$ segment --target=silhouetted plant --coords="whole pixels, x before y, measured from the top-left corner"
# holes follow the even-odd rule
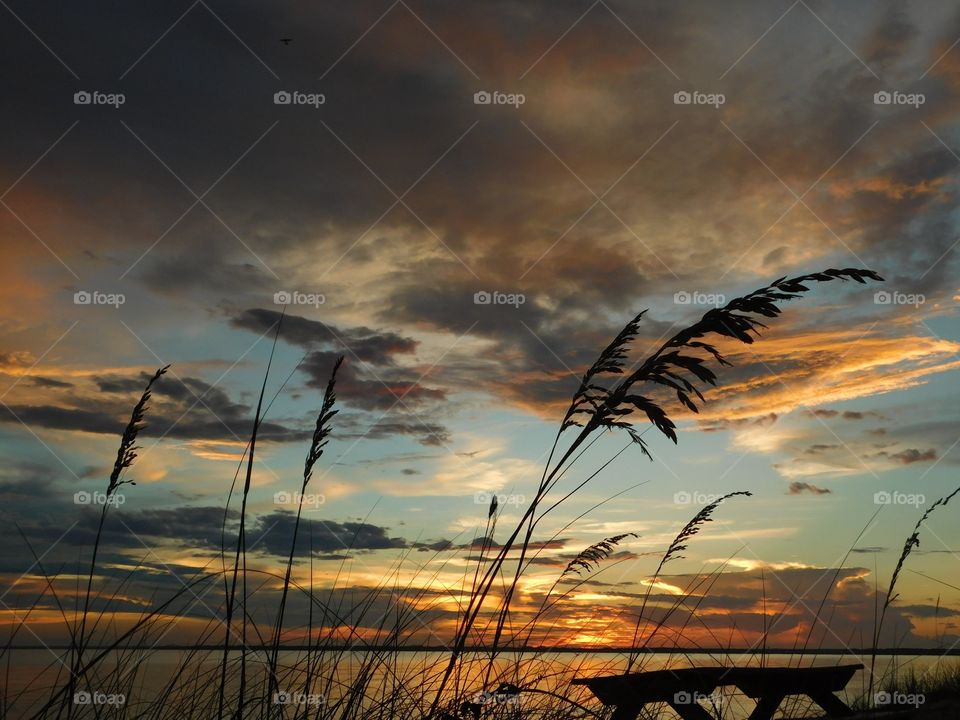
[[[270,363],[264,377],[245,460],[246,471],[233,564],[216,573],[200,572],[170,598],[152,609],[90,657],[76,662],[81,677],[97,668],[98,679],[121,688],[132,684],[139,660],[130,667],[105,668],[108,657],[130,655],[171,611],[175,599],[193,597],[223,579],[227,630],[222,646],[210,651],[221,662],[209,663],[197,648],[161,692],[159,704],[149,710],[150,718],[270,718],[273,688],[298,686],[312,693],[314,678],[330,704],[316,711],[304,707],[294,713],[295,718],[413,717],[425,708],[432,717],[454,717],[478,710],[464,705],[460,690],[486,672],[488,680],[521,574],[530,566],[531,537],[539,521],[598,475],[611,460],[545,505],[545,498],[605,430],[624,430],[630,438],[621,453],[633,444],[653,459],[639,422],[648,421],[674,443],[678,441],[672,407],[654,391],[673,390],[681,408],[696,412],[704,398],[703,389],[717,381],[711,364],[730,365],[715,345],[719,337],[751,344],[764,326],[761,319],[779,316],[778,302],[801,296],[812,282],[881,280],[871,271],[846,268],[781,280],[708,312],[636,365],[628,365],[632,343],[638,338],[644,312],[631,319],[585,372],[560,423],[534,497],[504,544],[494,540],[501,513],[495,494],[489,505],[485,532],[472,543],[462,586],[449,594],[456,604],[457,626],[450,658],[443,665],[424,659],[423,665],[405,677],[396,651],[423,626],[422,609],[432,606],[440,568],[435,556],[422,567],[438,568],[419,588],[413,581],[401,588],[401,571],[412,548],[400,554],[395,566],[368,587],[346,589],[342,580],[345,556],[329,588],[314,590],[312,566],[309,587],[302,587],[291,574],[304,493],[325,446],[334,414],[334,384],[339,360],[327,387],[305,460],[298,513],[285,572],[247,568],[246,512],[258,432],[270,405],[263,403]],[[263,579],[263,587],[283,587],[272,636],[260,640],[265,662],[254,667],[259,674],[247,675],[247,624],[260,633],[247,608],[247,575]],[[552,720],[568,717],[571,704],[585,716],[595,713],[571,699],[534,686],[549,677],[534,659],[524,676],[518,658],[512,683],[500,683],[497,692],[512,699],[529,693],[563,702],[537,717]],[[633,532],[606,538],[586,548],[564,567],[557,581],[572,589],[615,564],[611,553]],[[278,662],[289,592],[301,593],[308,605],[306,657],[291,664]],[[751,494],[743,491],[726,495],[698,511],[666,549],[647,589],[648,598],[665,564],[681,557],[724,499]],[[150,388],[149,384],[121,444],[107,494],[124,484],[123,473],[136,459],[136,429],[142,425]],[[463,655],[469,639],[489,637],[480,615],[491,594],[501,598],[497,611],[481,616],[493,626],[492,650],[473,664]],[[695,579],[671,607],[665,608],[657,627],[699,591],[702,601],[723,567]],[[71,698],[60,685],[35,717],[48,717]],[[202,638],[223,637],[223,625],[217,616],[201,634]],[[896,599],[893,587],[912,546],[909,540],[888,591],[888,605]],[[552,609],[567,593],[556,598],[549,589],[540,610]],[[557,687],[573,668],[573,664],[553,678]],[[239,686],[226,684],[227,673],[239,676]],[[241,650],[237,658],[228,658],[231,642]],[[243,623],[239,644],[232,624]],[[506,563],[518,563],[513,573],[504,572]],[[683,640],[686,624],[673,632]],[[123,710],[132,717],[140,711],[131,707]],[[531,625],[548,616],[537,612]],[[498,687],[484,680],[478,687]]]
[[[868,698],[873,699],[874,676],[876,659],[882,628],[887,611],[899,596],[895,591],[896,585],[902,570],[909,556],[920,544],[920,530],[923,525],[937,508],[947,505],[951,499],[960,493],[960,486],[951,493],[940,498],[927,508],[918,520],[911,534],[907,537],[889,583],[874,634],[871,656],[871,662]]]
[[[606,538],[586,548],[571,560],[561,574],[561,578],[570,574],[580,575],[583,571],[588,573],[600,565],[601,561],[607,558],[626,537],[639,537],[636,533],[630,532]]]
[[[139,448],[136,443],[139,433],[145,426],[145,418],[154,384],[168,371],[170,364],[158,369],[148,381],[140,398],[134,407],[129,420],[123,431],[115,462],[108,481],[94,542],[80,622],[80,629],[75,635],[75,650],[72,665],[67,696],[72,699],[74,686],[83,663],[83,654],[86,638],[86,629],[92,586],[103,529],[109,507],[114,501],[118,488],[125,484],[136,484],[133,480],[123,479],[123,472],[131,467],[136,459]],[[67,706],[67,718],[72,716],[72,705]]]
[[[646,311],[641,312],[628,322],[585,373],[559,426],[536,493],[518,523],[474,587],[460,620],[450,657],[427,717],[435,716],[448,682],[472,632],[480,612],[521,534],[517,564],[500,604],[492,643],[491,662],[496,655],[534,530],[540,504],[566,471],[568,461],[575,462],[582,445],[598,430],[624,430],[646,455],[652,458],[646,442],[634,427],[634,413],[642,413],[664,436],[677,443],[676,426],[662,405],[635,390],[648,382],[673,389],[682,405],[695,413],[699,410],[691,395],[702,401],[703,395],[694,382],[715,385],[717,375],[703,363],[712,359],[722,366],[730,364],[713,344],[701,339],[714,335],[751,345],[765,324],[759,318],[774,318],[782,314],[777,302],[794,299],[809,291],[809,283],[849,279],[864,285],[867,280],[883,281],[876,272],[862,268],[832,269],[791,278],[783,277],[764,287],[706,312],[701,319],[673,336],[634,369],[626,368],[630,345],[639,333],[640,322]],[[576,427],[580,430],[555,463],[554,458],[564,431]],[[600,383],[613,375],[620,378],[611,388]]]
[[[639,655],[636,649],[642,622],[645,618],[646,609],[652,589],[656,584],[665,565],[671,561],[682,558],[681,553],[687,549],[689,541],[698,534],[708,522],[712,522],[712,515],[724,501],[737,496],[751,497],[752,493],[748,491],[736,491],[724,495],[716,499],[699,510],[683,527],[668,547],[647,586],[635,626],[631,646],[632,650],[628,658],[626,673],[631,670]],[[651,637],[666,621],[677,606],[676,605],[662,617],[650,635]]]
[[[268,689],[268,698],[272,698],[276,689],[277,671],[277,662],[287,598],[306,489],[312,477],[314,466],[322,455],[331,431],[331,420],[339,411],[334,409],[336,376],[344,358],[339,356],[332,369],[317,418],[311,444],[306,457],[290,548],[275,627],[270,663]]]

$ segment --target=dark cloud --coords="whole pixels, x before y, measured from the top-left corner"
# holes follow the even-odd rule
[[[11,460],[0,467],[0,505],[4,508],[15,508],[25,515],[48,511],[50,504],[49,499],[54,489],[55,482],[61,473],[57,468],[41,463]]]
[[[504,547],[500,543],[492,539],[479,536],[467,542],[461,543],[443,539],[434,541],[412,543],[412,547],[423,552],[430,551],[437,552],[449,550],[454,551],[467,551],[471,553],[470,560],[478,562],[489,562],[493,558],[486,555],[477,555],[471,554],[483,548],[498,549]],[[569,542],[569,538],[559,538],[550,540],[532,540],[527,548],[538,553],[543,550],[562,550]],[[532,564],[564,567],[575,555],[571,554],[561,557],[548,555],[533,557],[529,559]]]
[[[768,427],[775,424],[778,418],[777,414],[772,412],[765,415],[754,418],[743,418],[731,420],[723,419],[719,419],[700,423],[700,429],[706,432],[713,432],[748,427],[754,427],[761,428]]]
[[[890,457],[903,464],[912,464],[918,462],[930,462],[937,459],[937,452],[932,448],[925,450],[919,450],[914,448],[910,448],[891,455]]]
[[[406,436],[415,438],[420,444],[429,447],[441,447],[449,444],[452,438],[449,430],[441,424],[413,417],[413,418],[390,420],[382,419],[371,424],[365,422],[357,423],[352,423],[346,427],[338,435],[345,438],[356,438],[363,437],[371,439],[383,439],[395,436]]]
[[[390,332],[377,331],[364,327],[343,328],[291,314],[283,316],[280,338],[289,343],[309,349],[324,346],[333,347],[337,352],[376,366],[387,366],[395,364],[397,355],[410,355],[416,351],[417,344],[415,340]],[[279,311],[264,309],[249,309],[231,318],[230,322],[235,327],[261,334],[268,332],[281,322],[281,315]]]
[[[68,382],[57,379],[39,376],[31,376],[29,381],[33,386],[48,389],[69,389],[74,387],[73,383]]]
[[[805,454],[814,455],[822,454],[825,452],[838,449],[841,445],[835,444],[816,443],[803,450]]]
[[[801,495],[806,493],[814,495],[823,495],[833,493],[830,489],[820,487],[806,482],[795,481],[790,483],[787,494],[792,495]]]
[[[901,613],[908,616],[920,618],[955,617],[960,615],[960,610],[941,605],[905,605],[898,608]]]
[[[422,384],[412,371],[398,367],[397,358],[415,353],[417,342],[394,333],[374,331],[368,328],[334,328],[321,322],[294,315],[286,315],[283,321],[281,337],[290,343],[310,349],[299,368],[307,377],[307,387],[324,389],[339,355],[346,357],[337,377],[337,397],[344,412],[339,419],[341,426],[338,436],[346,438],[365,437],[376,440],[393,436],[414,436],[423,445],[443,445],[450,441],[449,431],[437,419],[438,410],[447,398],[447,390]],[[246,311],[230,320],[234,326],[262,333],[279,321],[280,315],[276,311],[256,309]]]
[[[219,549],[221,541],[221,528],[225,527],[227,548],[235,538],[232,533],[239,515],[235,509],[226,513],[222,507],[210,506],[182,506],[177,508],[161,509],[152,509],[146,508],[120,514],[121,523],[114,522],[117,540],[122,537],[129,546],[137,548],[130,535],[143,537],[162,538],[174,541],[185,547],[192,547],[204,549]]]
[[[0,366],[9,367],[29,367],[31,363],[30,355],[22,351],[4,351],[0,353]]]
[[[252,430],[253,409],[232,399],[225,390],[193,377],[177,378],[169,373],[157,382],[141,436],[146,437],[168,437],[178,439],[229,440],[246,439]],[[129,420],[130,413],[150,376],[145,373],[134,377],[112,376],[95,378],[94,382],[101,393],[92,400],[78,394],[73,397],[58,396],[66,405],[36,404],[9,404],[0,410],[0,421],[15,423],[22,422],[32,427],[113,435],[120,436]],[[305,429],[286,426],[276,421],[264,420],[259,432],[261,439],[276,441],[299,441],[309,436]]]
[[[96,410],[82,410],[74,408],[65,408],[47,405],[34,406],[22,405],[4,406],[0,414],[0,419],[9,422],[22,422],[28,425],[63,430],[76,430],[94,433],[111,433],[119,435],[122,431],[125,423],[114,415]]]
[[[872,637],[874,604],[879,601],[866,568],[841,568],[833,570],[813,567],[779,569],[766,567],[758,570],[726,572],[710,577],[709,592],[701,589],[707,577],[690,574],[660,576],[663,582],[676,587],[687,588],[692,598],[687,604],[690,610],[677,611],[675,594],[653,591],[645,602],[643,593],[609,590],[608,594],[622,601],[632,598],[638,607],[642,602],[653,623],[662,621],[665,628],[687,633],[695,625],[705,624],[713,633],[723,628],[738,635],[746,647],[762,641],[769,646],[795,647],[798,632],[815,639],[819,648],[851,644],[844,638]],[[931,647],[935,641],[915,633],[911,617],[928,617],[935,613],[935,605],[919,604],[908,612],[893,607],[883,630],[882,644],[894,644],[897,638],[909,637],[912,647]],[[781,604],[788,609],[771,620],[763,609]],[[668,636],[661,637],[660,642],[669,647],[675,639]],[[619,603],[609,603],[601,612],[608,610],[615,613]]]
[[[221,544],[221,529],[227,548],[235,541],[235,530],[238,513],[232,510],[225,515],[223,508],[214,506],[184,506],[173,508],[131,508],[137,488],[127,487],[119,492],[123,501],[113,507],[108,515],[102,531],[98,530],[100,515],[98,506],[74,503],[74,490],[50,492],[46,494],[47,513],[33,513],[31,518],[23,522],[24,533],[35,546],[46,548],[54,546],[91,548],[100,532],[102,547],[108,552],[119,555],[125,552],[138,557],[151,551],[152,543],[161,540],[181,548],[202,552],[219,551]],[[18,537],[14,542],[23,544]],[[44,519],[51,522],[37,522]]]
[[[569,563],[579,556],[575,553],[566,553],[561,555],[553,557],[538,557],[533,559],[533,564],[545,565],[564,568],[568,567]],[[617,550],[607,555],[595,570],[600,570],[604,565],[617,563],[628,560],[636,560],[644,555],[627,550]],[[580,580],[585,579],[590,574],[581,569],[577,575]]]
[[[806,411],[807,415],[812,417],[831,418],[840,417],[845,420],[860,420],[869,417],[882,417],[879,413],[868,411],[854,411],[850,410],[844,411],[840,411],[823,408]]]
[[[387,528],[364,522],[304,519],[298,533],[298,546],[304,549],[311,547],[318,555],[345,554],[378,550],[409,548],[409,542],[403,538],[389,536]],[[280,556],[288,555],[293,535],[295,515],[280,510],[258,517],[250,535],[259,539],[258,548],[265,552]]]
[[[546,550],[551,549],[556,550],[563,549],[570,542],[570,538],[557,538],[550,540],[531,540],[527,547],[534,550]],[[467,549],[474,549],[486,546],[493,548],[500,548],[504,546],[493,538],[477,537],[460,547]]]
[[[200,558],[218,558],[221,546],[229,550],[236,546],[240,512],[215,506],[184,506],[168,508],[132,508],[136,488],[126,488],[121,493],[124,501],[111,510],[99,536],[105,561],[116,556],[119,566],[128,566],[130,557],[151,556],[155,561],[159,546],[172,546],[193,552]],[[298,535],[298,552],[307,553],[311,545],[317,556],[332,560],[334,555],[344,555],[381,550],[416,548],[444,549],[446,541],[414,544],[404,538],[390,535],[387,528],[360,521],[341,521],[303,517]],[[99,513],[95,506],[73,504],[73,497],[62,493],[53,504],[47,492],[47,517],[59,517],[58,521],[44,524],[32,519],[22,524],[25,535],[35,547],[90,548],[98,537]],[[284,557],[288,554],[293,536],[294,514],[286,511],[276,511],[247,518],[247,543],[251,551]],[[23,494],[42,491],[44,486],[16,486],[0,482],[0,497],[21,504]],[[50,562],[77,562],[73,550],[52,553]],[[9,570],[22,572],[31,564],[24,555],[10,564]],[[24,542],[10,527],[0,533],[18,547]]]
[[[71,11],[56,24],[27,7],[24,18],[78,66],[92,62],[88,44],[124,28],[123,42],[96,44],[96,67],[125,72],[125,120],[197,194],[206,188],[277,119],[282,121],[204,202],[184,215],[195,198],[134,138],[94,122],[82,129],[83,142],[62,149],[55,166],[38,176],[67,199],[70,218],[107,226],[112,243],[127,242],[134,258],[163,237],[137,268],[139,280],[171,297],[191,288],[221,295],[239,289],[258,292],[308,259],[324,269],[345,253],[360,266],[374,262],[385,243],[407,243],[412,253],[395,267],[402,314],[417,310],[409,288],[424,267],[422,249],[436,250],[442,270],[429,280],[451,289],[470,276],[437,237],[481,276],[505,290],[541,255],[527,294],[549,288],[554,307],[616,309],[664,281],[684,281],[714,261],[734,230],[755,239],[770,221],[741,200],[769,183],[769,173],[708,114],[679,113],[670,101],[677,84],[656,58],[608,12],[584,13],[575,2],[532,10],[506,0],[481,5],[425,2],[417,10],[436,37],[401,5],[387,12],[377,3],[357,2],[349,12],[326,6],[216,6],[250,51],[200,5],[134,68],[131,64],[175,18],[159,5],[103,23]],[[846,212],[827,196],[831,181],[875,174],[905,179],[915,149],[938,149],[932,137],[908,140],[916,145],[893,154],[866,144],[835,169],[832,165],[874,120],[873,75],[840,47],[810,63],[817,26],[762,46],[730,75],[730,99],[755,112],[733,111],[728,124],[792,187],[806,186],[829,168],[834,170],[808,202],[860,254],[865,243],[851,236],[850,215],[870,217],[867,197]],[[712,17],[709,2],[672,7],[618,7],[625,25],[644,28],[645,41],[662,59],[695,75],[696,68],[730,66],[732,40],[748,45],[756,35],[723,17]],[[23,114],[5,122],[6,137],[27,136],[9,151],[19,161],[59,133],[74,80],[16,27],[2,37],[14,53],[37,60],[29,79],[4,77],[6,96],[22,98]],[[903,57],[916,33],[912,11],[871,11],[860,51],[881,69]],[[474,106],[475,73],[530,95],[522,111]],[[330,99],[321,109],[277,108],[272,93],[286,85],[320,90]],[[890,212],[899,231],[917,234],[904,220],[926,209],[945,214],[923,197]],[[380,180],[398,194],[420,178],[405,201],[416,214],[400,206],[363,235],[395,199]],[[624,173],[676,119],[684,122],[632,172]],[[927,180],[953,172],[949,165],[923,162],[915,173]],[[204,71],[174,80],[168,68],[185,58]],[[585,215],[596,199],[576,178],[597,192],[621,179],[605,202]],[[102,186],[124,195],[104,220]],[[292,26],[299,28],[296,44],[279,47],[275,36]],[[768,257],[784,248],[783,238],[770,237],[761,249]],[[711,16],[718,32],[704,36],[698,27]],[[772,92],[786,77],[793,83],[791,94]],[[477,127],[448,155],[451,144],[478,120]],[[907,120],[885,117],[894,136]],[[108,246],[87,251],[99,258],[117,254]],[[906,254],[899,237],[884,248]],[[315,121],[320,118],[350,149]],[[529,82],[516,81],[529,68]]]
[[[188,248],[178,249],[173,254],[150,259],[139,276],[146,287],[159,294],[175,298],[198,287],[225,294],[231,294],[240,286],[251,292],[258,291],[265,295],[272,292],[276,282],[272,277],[269,270],[251,257],[248,262],[230,262],[223,257],[231,254],[231,249],[224,241],[192,245]],[[212,234],[221,229],[212,218],[208,218],[207,223]]]
[[[906,14],[894,4],[890,2],[885,15],[873,30],[864,44],[863,55],[865,63],[879,70],[885,70],[903,58],[911,43],[919,36],[919,31]]]
[[[149,377],[145,372],[139,376],[135,377],[122,377],[118,376],[104,377],[94,377],[93,380],[101,392],[108,393],[116,393],[131,394],[138,391],[142,392]]]
[[[338,374],[337,383],[337,393],[345,407],[383,411],[397,407],[401,409],[413,409],[426,405],[432,405],[445,400],[447,395],[445,390],[426,386],[414,380],[404,379],[410,373],[389,369],[379,373],[349,358],[345,361]],[[316,351],[308,354],[300,368],[308,377],[307,386],[324,389],[335,361],[334,353],[327,351]]]
[[[825,418],[833,418],[838,417],[844,420],[862,420],[869,417],[874,417],[878,418],[883,417],[880,413],[870,411],[856,410],[832,410],[829,408],[816,408],[816,409],[803,411],[808,417]]]
[[[729,77],[730,108],[714,114],[680,113],[671,101],[676,82],[655,57],[602,7],[586,15],[574,2],[532,10],[506,0],[479,5],[425,2],[417,9],[436,37],[401,4],[389,10],[363,1],[350,8],[217,6],[251,51],[199,5],[133,69],[131,63],[173,19],[161,6],[110,20],[124,23],[124,41],[97,47],[97,66],[126,70],[124,121],[171,166],[176,178],[132,135],[90,122],[35,175],[76,227],[97,227],[98,237],[77,244],[98,262],[127,266],[149,249],[131,278],[170,301],[197,293],[212,301],[203,307],[232,307],[233,325],[262,334],[278,319],[278,309],[241,309],[302,277],[338,295],[337,312],[363,310],[375,323],[470,334],[491,344],[488,363],[451,354],[436,371],[446,388],[463,387],[483,370],[482,388],[515,403],[537,408],[564,400],[576,376],[643,299],[705,284],[719,265],[759,271],[753,257],[740,258],[751,246],[771,274],[811,259],[785,238],[809,235],[805,213],[791,213],[769,238],[764,231],[782,208],[765,163],[791,188],[802,188],[831,171],[804,201],[828,224],[803,247],[824,256],[837,252],[833,232],[865,262],[897,268],[904,287],[942,256],[954,239],[949,214],[957,163],[930,133],[904,134],[914,118],[880,116],[871,100],[876,78],[841,47],[810,63],[812,27],[757,48]],[[731,66],[731,36],[748,47],[756,35],[696,2],[682,7],[620,7],[616,15],[629,27],[639,27],[662,61],[690,70]],[[32,39],[12,31],[2,36],[12,51],[37,60],[30,79],[4,78],[6,97],[22,98],[22,114],[4,121],[5,136],[26,138],[10,149],[12,167],[25,166],[61,132],[74,82]],[[284,338],[303,347],[354,354],[380,371],[417,352],[416,341],[404,332],[331,324],[292,315],[284,321]],[[864,17],[863,53],[881,68],[898,63],[916,40],[913,11],[879,9]],[[27,9],[25,15],[69,57],[88,60],[87,41],[122,34],[73,11],[62,18],[72,33]],[[521,110],[474,106],[476,74],[530,95]],[[277,107],[271,97],[283,86],[322,90],[330,100],[320,109]],[[482,289],[527,295],[522,306],[476,306],[472,296]],[[941,290],[950,284],[949,258],[924,277],[924,287]],[[382,273],[374,300],[354,282],[353,271]],[[229,168],[230,172],[199,207],[177,178],[199,194]],[[186,58],[204,71],[174,80],[168,68]],[[370,384],[357,395],[378,409],[391,400]],[[290,26],[299,28],[297,43],[280,47],[275,38]],[[278,120],[280,125],[234,167],[230,164]],[[420,386],[400,385],[410,403],[426,395]],[[879,116],[883,119],[873,136],[846,153]],[[718,291],[741,289],[742,277],[725,276]],[[763,160],[756,160],[717,120],[721,118]],[[662,320],[644,326],[652,340],[670,324]],[[700,33],[705,16],[724,32]],[[930,108],[942,111],[944,100],[931,90]],[[401,207],[394,198],[417,180]],[[682,121],[648,154],[675,119]],[[610,188],[601,205],[592,194]]]
[[[457,547],[452,541],[446,540],[437,540],[439,541],[428,542],[426,543],[422,542],[414,543],[413,547],[421,552],[425,552],[429,551],[434,552],[439,552],[456,549]]]
[[[931,462],[937,459],[937,452],[933,447],[925,450],[921,450],[914,448],[907,448],[907,449],[894,453],[882,451],[875,456],[887,458],[901,464],[906,465],[922,462]]]

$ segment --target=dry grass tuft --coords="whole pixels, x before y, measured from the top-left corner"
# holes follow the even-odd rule
[[[588,547],[579,553],[566,567],[560,577],[570,574],[581,575],[581,571],[588,573],[600,565],[601,561],[607,558],[626,537],[639,537],[635,532],[626,533],[606,538],[595,544]]]
[[[661,566],[672,560],[679,559],[683,557],[680,553],[687,549],[689,540],[700,532],[705,524],[712,521],[712,516],[716,509],[727,499],[738,496],[752,497],[753,493],[746,491],[737,491],[723,495],[704,507],[685,525],[672,542],[664,556]]]
[[[874,697],[872,692],[875,680],[875,672],[876,658],[882,629],[887,611],[899,596],[895,591],[897,582],[908,558],[914,549],[920,546],[920,529],[936,509],[947,505],[956,495],[960,494],[960,486],[948,495],[940,498],[924,511],[914,527],[913,532],[907,537],[891,578],[884,601],[874,633],[870,672],[868,698]]]
[[[612,388],[599,385],[596,381],[601,375],[623,375],[629,344],[635,339],[643,311],[629,322],[585,374],[562,423],[562,429],[581,425],[588,433],[596,428],[625,429],[648,457],[646,442],[634,431],[630,416],[640,411],[668,438],[677,443],[676,427],[663,408],[649,398],[632,392],[635,386],[648,382],[668,387],[675,391],[680,402],[691,411],[699,412],[692,396],[703,402],[703,395],[693,382],[716,385],[716,374],[703,364],[711,357],[721,365],[730,365],[714,345],[700,340],[710,334],[730,338],[751,345],[761,329],[767,326],[755,316],[774,318],[782,313],[776,302],[794,299],[809,291],[808,283],[851,279],[862,284],[868,279],[883,281],[874,271],[849,268],[840,270],[832,269],[788,279],[782,278],[745,296],[734,299],[723,307],[711,309],[698,321],[671,338],[658,350]]]
[[[156,371],[148,382],[140,399],[133,409],[130,419],[122,435],[114,466],[110,476],[107,492],[108,497],[112,495],[121,484],[135,484],[134,482],[120,479],[124,470],[131,467],[137,456],[137,452],[140,448],[135,445],[138,434],[145,426],[144,418],[148,407],[148,403],[152,396],[152,389],[155,382],[166,373],[171,365],[166,365]]]

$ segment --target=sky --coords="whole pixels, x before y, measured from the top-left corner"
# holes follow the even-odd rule
[[[629,533],[582,583],[563,577],[551,624],[533,640],[553,644],[626,644],[638,604],[649,594],[654,619],[687,592],[697,606],[668,617],[656,642],[694,646],[794,646],[806,636],[825,647],[869,646],[875,615],[903,546],[925,508],[960,485],[957,180],[960,176],[960,12],[950,2],[513,2],[226,3],[215,0],[55,7],[11,0],[0,8],[4,111],[0,113],[0,374],[1,624],[23,644],[62,643],[88,567],[103,493],[132,407],[157,367],[172,365],[154,389],[137,458],[106,521],[96,578],[113,631],[220,562],[220,547],[235,544],[240,512],[237,477],[273,350],[245,520],[262,616],[269,616],[290,542],[305,453],[334,361],[342,354],[332,434],[309,485],[294,575],[350,607],[371,586],[396,586],[357,622],[366,638],[390,607],[416,609],[413,641],[448,643],[464,588],[479,563],[492,493],[500,506],[493,542],[503,542],[533,496],[560,422],[581,375],[624,324],[645,308],[629,362],[639,361],[710,309],[782,278],[833,268],[870,268],[886,281],[815,283],[749,345],[713,338],[728,361],[694,415],[670,395],[656,394],[679,430],[676,445],[654,428],[645,434],[652,461],[623,433],[604,433],[561,479],[550,504],[608,465],[536,526],[536,556],[515,600],[518,618],[535,609],[574,556],[605,538]],[[901,576],[883,643],[919,648],[960,642],[956,502],[933,511]],[[193,643],[222,616],[219,587],[170,611],[164,639]],[[681,554],[653,581],[658,560],[685,523],[705,504],[736,490]],[[293,603],[290,639],[301,633],[306,604]]]

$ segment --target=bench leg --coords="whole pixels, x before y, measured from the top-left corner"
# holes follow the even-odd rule
[[[713,720],[713,717],[699,704],[694,702],[683,704],[678,704],[673,702],[669,702],[670,707],[685,720]]]
[[[757,703],[753,711],[749,717],[749,720],[771,720],[775,712],[786,695],[779,693],[765,695],[757,699]]]
[[[834,694],[830,692],[821,692],[819,693],[810,693],[810,697],[831,717],[848,717],[854,714],[850,708]]]
[[[618,705],[615,711],[611,717],[611,720],[636,720],[643,706]]]

